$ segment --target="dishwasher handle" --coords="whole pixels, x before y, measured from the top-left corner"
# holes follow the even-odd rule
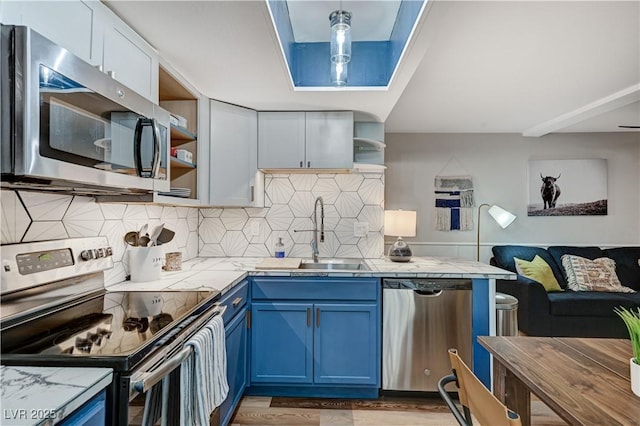
[[[443,290],[442,289],[434,290],[427,289],[423,290],[419,290],[415,289],[417,290],[413,290],[415,294],[419,295],[421,297],[431,297],[433,298],[441,296],[443,294]]]

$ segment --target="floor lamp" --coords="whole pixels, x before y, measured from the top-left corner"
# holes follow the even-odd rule
[[[489,207],[488,212],[495,221],[504,229],[510,225],[516,218],[516,216],[510,212],[496,205],[485,204],[481,204],[478,208],[477,233],[477,241],[476,260],[479,261],[480,249],[480,234],[481,212],[482,207]]]

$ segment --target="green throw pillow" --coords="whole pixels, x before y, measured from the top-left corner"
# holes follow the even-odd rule
[[[547,292],[562,291],[562,290],[551,269],[547,262],[538,255],[537,254],[531,262],[518,258],[514,258],[517,273],[542,284]]]

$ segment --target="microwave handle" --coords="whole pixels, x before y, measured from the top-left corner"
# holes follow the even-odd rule
[[[154,117],[151,121],[152,125],[153,141],[154,152],[153,153],[153,160],[151,174],[151,178],[156,178],[159,171],[160,161],[160,134],[157,121]]]
[[[159,162],[159,158],[160,142],[159,133],[155,119],[145,118],[138,118],[135,129],[134,136],[134,156],[137,175],[141,177],[155,177]],[[141,150],[142,148],[142,141],[143,127],[147,126],[151,126],[153,138],[153,160],[151,170],[150,172],[144,172],[143,170]]]

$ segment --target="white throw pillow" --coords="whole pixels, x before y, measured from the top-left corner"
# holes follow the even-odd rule
[[[635,293],[633,289],[622,285],[619,280],[615,271],[616,266],[614,260],[606,257],[604,257],[593,260],[578,256],[566,254],[561,257],[562,264],[566,272],[568,288],[575,291],[597,291],[612,292]]]

